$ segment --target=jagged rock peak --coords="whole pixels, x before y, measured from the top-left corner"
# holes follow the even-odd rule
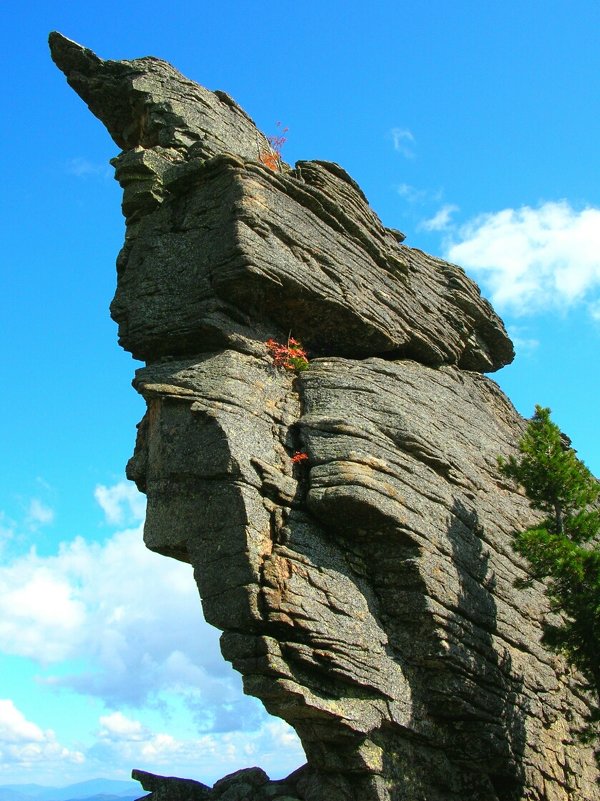
[[[467,370],[492,371],[512,361],[514,351],[500,319],[461,268],[401,244],[402,234],[384,227],[355,182],[340,166],[322,161],[299,162],[294,169],[270,170],[260,159],[270,146],[251,120],[225,93],[210,91],[187,80],[170,65],[153,57],[126,61],[104,61],[85,48],[54,32],[49,41],[54,61],[124,152],[112,162],[124,191],[123,210],[128,222],[126,242],[118,260],[119,282],[111,313],[119,325],[120,343],[137,358],[150,362],[169,356],[183,357],[229,344],[254,341],[268,331],[286,336],[291,328],[315,354],[357,357],[412,358],[429,365],[456,364]]]
[[[187,79],[167,62],[151,57],[125,61],[102,60],[90,50],[56,32],[49,34],[49,42],[52,59],[67,78],[69,84],[88,105],[93,114],[101,120],[117,145],[125,152],[137,148],[167,150],[172,159],[196,144],[195,154],[206,158],[225,151],[243,158],[257,159],[261,148],[268,144],[247,114],[225,92],[212,92]]]

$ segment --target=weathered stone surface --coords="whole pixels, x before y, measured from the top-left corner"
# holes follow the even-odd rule
[[[131,778],[140,782],[145,790],[150,791],[148,795],[143,796],[143,801],[301,801],[296,794],[298,784],[301,780],[304,772],[298,770],[285,780],[271,781],[262,769],[255,767],[237,771],[217,781],[211,788],[197,781],[162,776],[134,769]]]
[[[148,801],[203,801],[210,798],[210,790],[208,786],[194,780],[160,776],[144,771],[133,769],[132,778],[140,783],[149,794],[143,797]]]
[[[224,630],[222,652],[244,676],[245,688],[298,730],[322,790],[327,781],[329,798],[521,799],[528,785],[542,786],[546,774],[565,787],[563,798],[594,798],[591,755],[578,747],[565,722],[570,715],[580,719],[586,704],[573,690],[573,675],[539,644],[541,616],[546,611],[539,588],[517,591],[512,584],[523,574],[509,543],[510,532],[533,521],[527,502],[499,477],[495,458],[512,452],[524,424],[495,384],[483,376],[451,367],[434,369],[409,361],[318,359],[296,378],[273,367],[270,359],[225,350],[194,361],[157,364],[138,371],[135,384],[150,405],[128,473],[148,495],[146,543],[155,550],[193,562],[207,620]],[[308,452],[309,462],[293,466],[289,457],[297,448]],[[414,795],[394,794],[393,783],[400,775]]]
[[[124,151],[140,148],[170,162],[176,161],[189,153],[191,147],[196,156],[206,158],[222,152],[231,152],[248,159],[258,159],[260,151],[267,143],[246,113],[225,92],[212,92],[187,79],[165,61],[152,57],[141,58],[130,61],[104,61],[92,52],[54,31],[48,38],[53,60],[65,74],[70,85],[88,105],[91,111],[103,122],[114,141]]]
[[[188,83],[169,66],[154,59],[107,63],[56,34],[51,44],[55,60],[125,151],[115,162],[124,189],[127,239],[118,261],[118,289],[112,306],[124,346],[147,361],[133,382],[148,404],[127,472],[149,499],[144,539],[152,550],[193,563],[206,620],[223,630],[222,653],[243,675],[245,689],[297,729],[307,754],[308,766],[279,784],[255,767],[219,781],[206,797],[231,801],[288,797],[311,801],[599,801],[593,753],[575,739],[587,705],[579,677],[540,645],[541,625],[548,612],[541,585],[516,590],[523,566],[510,547],[510,533],[535,521],[527,502],[497,471],[497,456],[513,454],[525,424],[494,382],[479,373],[504,365],[513,353],[500,321],[461,269],[406,247],[375,217],[355,183],[335,164],[303,161],[287,172],[271,172],[249,151],[259,135],[237,106]],[[264,341],[271,335],[286,341],[290,327],[313,351],[309,369],[297,375],[275,366]],[[188,790],[145,778],[156,801]],[[307,453],[308,460],[292,463],[295,451]]]
[[[124,191],[123,209],[128,221],[126,243],[118,259],[119,282],[111,313],[119,325],[120,343],[136,357],[150,362],[165,356],[184,357],[248,339],[251,343],[263,330],[288,334],[292,313],[295,333],[316,352],[361,357],[373,355],[414,358],[429,364],[456,363],[465,368],[487,372],[512,361],[512,345],[499,318],[460,268],[399,244],[397,233],[383,227],[356,184],[339,166],[325,162],[299,162],[294,170],[274,172],[258,161],[268,143],[232,100],[190,83],[165,62],[150,58],[124,62],[105,61],[58,34],[50,35],[52,56],[71,84],[103,122],[124,153],[112,162]]]

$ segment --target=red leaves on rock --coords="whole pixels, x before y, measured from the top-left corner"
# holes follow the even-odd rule
[[[308,367],[308,359],[307,354],[300,342],[290,336],[286,345],[282,344],[271,338],[265,342],[271,353],[274,365],[292,371],[302,371]]]
[[[265,150],[260,153],[259,158],[261,162],[270,169],[274,171],[278,171],[280,163],[280,159],[277,154]]]
[[[270,169],[277,172],[281,169],[282,161],[281,151],[288,138],[283,135],[288,131],[288,127],[281,129],[281,135],[277,136],[268,136],[267,140],[269,144],[269,149],[264,149],[259,152],[259,160]],[[276,125],[279,129],[282,123],[277,121]]]

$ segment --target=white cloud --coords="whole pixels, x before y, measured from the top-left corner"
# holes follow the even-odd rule
[[[420,190],[410,184],[402,183],[396,187],[398,194],[412,204],[421,204],[427,201],[428,197],[428,192],[425,190]]]
[[[589,304],[588,309],[590,314],[594,320],[600,321],[600,299],[594,301]]]
[[[240,729],[261,724],[250,700],[242,694],[241,679],[220,655],[217,630],[205,624],[191,566],[155,554],[144,548],[142,526],[118,532],[104,543],[86,542],[82,537],[61,545],[56,555],[40,557],[34,549],[0,565],[0,652],[28,658],[46,666],[76,661],[78,670],[62,665],[59,674],[43,681],[103,699],[111,707],[143,705],[149,701],[158,703],[161,692],[178,691],[201,729],[206,731]],[[122,482],[112,487],[99,487],[96,494],[111,520],[127,515],[140,517],[143,511],[133,486]]]
[[[42,781],[55,785],[63,785],[69,781],[79,781],[102,775],[127,778],[133,766],[146,770],[196,778],[209,784],[226,774],[249,765],[260,764],[272,778],[282,778],[305,762],[305,756],[294,730],[282,720],[265,719],[250,732],[233,731],[178,736],[159,730],[119,711],[100,716],[96,731],[85,737],[86,744],[75,749],[61,745],[52,729],[43,730],[40,726],[26,718],[10,699],[0,699],[0,782]]]
[[[71,159],[67,162],[66,169],[68,173],[77,177],[109,177],[111,174],[110,167],[106,164],[93,162],[83,157],[76,157]]]
[[[54,519],[54,511],[37,498],[33,498],[30,502],[29,508],[27,514],[27,522],[31,528],[37,529],[40,525],[46,525],[52,523]]]
[[[452,214],[460,209],[458,206],[451,204],[444,204],[432,218],[425,220],[420,223],[419,228],[428,231],[442,231],[447,229],[450,227]]]
[[[146,501],[145,496],[138,491],[134,483],[126,481],[121,481],[109,487],[98,485],[94,492],[95,498],[105,513],[106,520],[109,524],[118,525],[131,525],[143,521],[145,515]]]
[[[113,738],[139,741],[144,737],[144,728],[140,722],[128,718],[120,712],[116,712],[109,715],[100,717],[101,728],[99,734],[101,738],[109,739]]]
[[[248,764],[248,754],[273,774],[292,770],[304,759],[294,731],[269,717],[257,700],[243,695],[241,678],[220,655],[218,632],[204,622],[191,566],[151,553],[143,544],[142,527],[117,532],[103,543],[87,542],[81,538],[62,544],[56,554],[42,557],[33,549],[0,565],[0,651],[51,666],[36,680],[49,692],[67,690],[102,700],[106,708],[91,746],[59,745],[54,734],[25,719],[8,700],[0,710],[0,777],[15,776],[14,765],[36,767],[35,776],[63,776],[60,765],[69,762],[72,781],[111,771],[111,776],[135,766],[157,771],[166,767],[208,781]],[[128,504],[129,495],[108,489],[102,497],[110,510],[111,502]],[[143,722],[149,713],[152,720],[173,718],[173,731],[168,723],[158,731]],[[89,744],[89,733],[81,735]],[[188,737],[190,729],[199,733]]]
[[[539,340],[529,336],[525,327],[512,325],[508,327],[507,331],[509,336],[513,342],[517,354],[530,353],[536,349],[539,345]]]
[[[25,716],[17,709],[12,701],[8,699],[0,699],[0,742],[21,742],[32,741],[39,742],[44,739],[44,735],[41,729],[36,725],[26,720]]]
[[[204,731],[240,729],[259,725],[261,716],[242,692],[241,679],[221,656],[218,641],[219,633],[203,621],[199,597],[190,566],[152,553],[144,548],[141,527],[117,533],[103,544],[86,542],[80,538],[62,545],[57,556],[40,557],[34,549],[0,568],[0,651],[50,665],[76,659],[78,670],[62,666],[58,676],[44,679],[47,684],[98,697],[113,708],[160,702],[160,693],[176,691]]]
[[[158,676],[172,653],[187,643],[187,654],[193,663],[203,648],[188,633],[201,627],[201,609],[190,566],[150,553],[143,544],[142,529],[138,528],[117,533],[103,544],[86,542],[81,538],[62,544],[57,555],[40,557],[34,549],[0,568],[0,649],[6,653],[25,656],[46,664],[85,656],[94,662],[96,687],[118,695],[130,693],[141,697],[154,685],[161,683]],[[198,633],[215,662],[218,651],[213,630],[205,627]],[[169,670],[169,681],[175,681],[176,670]]]
[[[266,721],[254,731],[246,733],[235,731],[206,734],[199,737],[179,738],[164,732],[155,732],[140,722],[117,713],[101,718],[96,743],[85,753],[89,761],[101,765],[133,765],[142,769],[158,772],[166,766],[171,774],[193,776],[206,783],[211,783],[228,773],[251,764],[260,764],[272,778],[280,778],[288,774],[305,761],[305,756],[294,730],[283,721],[274,719]]]
[[[20,767],[25,768],[39,768],[49,763],[63,763],[68,762],[80,764],[85,760],[84,755],[79,751],[72,751],[62,746],[57,740],[54,732],[50,729],[44,731],[34,723],[29,721],[10,699],[0,699],[0,772],[5,767],[13,769]]]
[[[424,205],[432,203],[440,203],[443,197],[443,190],[439,189],[434,191],[426,189],[419,189],[412,185],[406,183],[402,183],[396,186],[397,193],[411,205]]]
[[[410,129],[394,127],[390,132],[393,144],[394,150],[400,153],[407,158],[414,158],[414,152],[415,138]]]
[[[32,552],[28,555],[6,567],[0,568],[0,649],[6,653],[28,656],[46,664],[67,657],[72,647],[72,639],[85,620],[84,606],[76,596],[76,590],[64,575],[48,566]]]
[[[598,309],[598,299],[592,296],[600,289],[600,209],[589,207],[577,211],[566,201],[544,203],[537,208],[525,207],[481,215],[462,227],[453,241],[446,244],[445,257],[474,272],[489,291],[495,304],[521,314],[532,313],[548,308],[565,308],[578,302],[589,301],[591,314]]]
[[[294,729],[282,720],[272,720],[265,724],[264,728],[272,739],[274,744],[280,748],[296,750],[298,746],[298,739]]]

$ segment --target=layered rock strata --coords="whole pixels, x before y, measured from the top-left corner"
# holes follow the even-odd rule
[[[149,497],[144,539],[150,549],[193,564],[206,620],[223,630],[221,651],[243,675],[245,690],[296,728],[307,754],[307,766],[280,786],[255,769],[215,787],[191,786],[203,798],[297,798],[306,801],[483,801],[600,799],[592,753],[575,739],[587,705],[578,676],[540,645],[541,625],[548,612],[541,585],[516,590],[523,566],[510,548],[510,533],[534,522],[528,502],[498,474],[497,456],[513,454],[525,424],[494,382],[482,375],[508,364],[514,352],[500,319],[460,268],[403,245],[402,235],[383,226],[355,182],[336,163],[302,162],[273,171],[260,161],[269,144],[231,97],[196,86],[159,59],[107,62],[57,33],[50,38],[53,59],[123,151],[113,162],[125,195],[126,241],[117,261],[118,285],[111,309],[123,347],[146,363],[133,382],[148,404],[127,473]],[[310,368],[298,373],[275,366],[265,340],[287,341],[290,331],[310,349]],[[155,800],[184,797],[189,786],[139,773]],[[299,450],[309,458],[294,464],[291,457]]]

